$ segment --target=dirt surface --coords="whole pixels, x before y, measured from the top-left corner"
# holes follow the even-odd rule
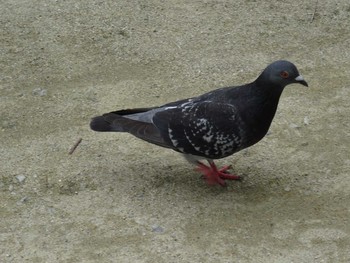
[[[0,2],[0,60],[0,136],[1,141],[0,194],[0,262],[350,262],[350,116],[350,5],[348,0],[292,1],[156,1],[95,1],[89,0],[43,1],[5,0]],[[227,188],[207,186],[193,169],[178,153],[151,145],[125,134],[100,134],[89,130],[89,118],[102,113],[123,108],[159,105],[171,101],[201,94],[217,87],[242,84],[255,79],[266,65],[277,59],[287,59],[295,63],[310,85],[309,89],[299,85],[288,86],[283,93],[277,113],[268,135],[259,144],[228,158],[218,161],[220,165],[233,163],[235,173],[244,176],[244,182],[230,182]],[[79,137],[83,139],[73,155],[67,154]]]

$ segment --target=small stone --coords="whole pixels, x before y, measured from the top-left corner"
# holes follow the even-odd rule
[[[305,116],[304,119],[304,123],[305,125],[309,125],[310,121],[309,123],[309,119],[308,116]]]
[[[301,143],[301,146],[308,146],[310,144],[306,141],[305,141]]]
[[[8,186],[10,187],[8,189],[11,193],[14,189],[14,186],[12,184]]]
[[[287,186],[283,189],[287,192],[289,192],[291,190],[290,186]]]
[[[33,95],[38,96],[46,96],[47,94],[47,90],[42,88],[35,88],[32,92]]]
[[[20,184],[21,183],[24,182],[26,180],[26,176],[22,175],[17,175],[16,178]]]
[[[296,124],[292,123],[289,125],[291,127],[289,128],[296,129],[300,128],[300,126]]]
[[[28,201],[28,197],[26,196],[22,198],[17,202],[17,205],[21,205],[27,202]]]
[[[28,197],[24,196],[26,197],[21,198],[20,201],[22,203],[26,202],[28,199]]]
[[[164,232],[164,228],[160,226],[156,225],[153,225],[152,228],[152,232],[159,233],[163,233]]]

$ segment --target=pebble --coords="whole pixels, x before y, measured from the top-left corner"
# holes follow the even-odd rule
[[[295,129],[299,129],[300,127],[301,126],[293,123],[292,122],[289,126],[291,127],[289,128]]]
[[[26,196],[20,199],[21,204],[22,203],[26,202],[28,199],[28,197]]]
[[[38,96],[46,96],[47,94],[47,90],[42,88],[35,88],[32,92],[33,95]]]
[[[287,192],[291,191],[291,190],[290,186],[287,186],[283,189]]]
[[[17,175],[16,178],[20,184],[21,183],[24,182],[26,180],[26,176],[22,175]]]
[[[152,232],[159,233],[163,233],[164,232],[164,228],[160,226],[156,225],[153,225],[152,228]]]
[[[22,198],[17,202],[17,205],[21,205],[27,202],[28,201],[28,197],[26,196]]]
[[[301,146],[308,146],[310,144],[306,141],[305,141],[301,143]]]

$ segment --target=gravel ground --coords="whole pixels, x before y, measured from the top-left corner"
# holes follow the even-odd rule
[[[348,1],[259,1],[249,0],[227,1],[162,1],[32,0],[5,0],[0,2],[0,111],[1,166],[0,171],[0,262],[350,262],[350,153],[350,109],[349,105],[350,75],[350,5]],[[298,85],[288,86],[283,93],[277,114],[268,135],[259,144],[218,162],[222,164],[233,164],[235,173],[244,176],[244,182],[229,182],[228,188],[208,187],[178,153],[142,142],[127,134],[95,133],[89,130],[90,117],[121,108],[152,106],[203,93],[218,87],[242,84],[255,79],[266,65],[277,59],[287,59],[295,63],[310,85],[309,89]],[[82,142],[71,156],[68,151],[80,137]]]

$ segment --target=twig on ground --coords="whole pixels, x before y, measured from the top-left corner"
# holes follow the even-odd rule
[[[74,153],[75,150],[82,141],[82,138],[79,138],[76,143],[72,146],[69,152],[70,155]]]
[[[314,21],[316,13],[317,13],[318,4],[318,0],[316,0],[314,11],[312,14],[310,22],[311,23]]]

